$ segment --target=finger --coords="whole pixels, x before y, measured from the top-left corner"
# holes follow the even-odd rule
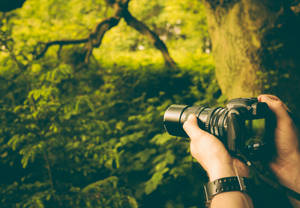
[[[184,124],[183,127],[187,134],[190,138],[192,140],[204,139],[205,138],[213,136],[211,135],[205,131],[199,128],[197,120],[197,117],[194,115],[190,115],[187,120]]]
[[[220,171],[216,169],[231,169],[232,163],[232,159],[224,146],[221,141],[211,134],[199,128],[198,125],[197,119],[195,115],[190,115],[187,120],[184,124],[183,127],[186,132],[191,140],[190,146],[190,150],[192,155],[201,165],[208,173],[210,175]]]
[[[259,102],[263,102],[267,103],[268,107],[274,112],[276,116],[278,121],[281,120],[291,120],[289,115],[288,114],[288,109],[286,105],[277,97],[273,95],[264,94],[258,96],[258,100]]]

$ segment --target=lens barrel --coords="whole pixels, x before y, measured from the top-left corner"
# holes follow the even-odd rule
[[[186,105],[171,105],[166,111],[164,115],[164,126],[167,132],[172,135],[175,136],[187,137],[187,135],[183,129],[182,127],[181,118],[183,114],[183,112],[190,106]]]
[[[212,108],[208,108],[199,106],[177,105],[171,105],[166,111],[164,115],[164,126],[167,132],[173,136],[188,137],[183,128],[184,123],[191,114],[194,114],[198,119],[198,126],[202,129],[208,132],[213,134],[218,137],[224,137],[226,134],[226,130],[227,126],[226,121],[228,110],[220,107],[211,109]]]

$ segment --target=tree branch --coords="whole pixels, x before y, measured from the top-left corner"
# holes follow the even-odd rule
[[[39,59],[44,56],[47,51],[49,48],[50,47],[54,45],[65,46],[63,45],[78,44],[89,42],[87,41],[90,39],[86,38],[82,38],[84,39],[72,40],[60,40],[52,41],[45,43],[40,43],[45,45],[43,49],[41,51],[36,57],[36,59]]]
[[[62,203],[60,199],[56,193],[56,189],[55,189],[53,177],[51,169],[51,167],[47,152],[45,149],[43,152],[43,156],[46,163],[46,167],[48,174],[49,183],[51,188],[53,198],[54,198],[57,203],[58,201],[58,205],[59,203],[60,207],[62,207]]]
[[[133,17],[128,10],[128,5],[130,0],[107,0],[107,2],[110,6],[114,8],[115,12],[114,16],[104,20],[98,24],[93,32],[91,32],[87,38],[85,38],[74,40],[63,40],[51,41],[45,44],[44,48],[41,51],[36,57],[36,59],[43,57],[49,48],[54,45],[59,45],[61,49],[61,47],[65,45],[74,44],[79,44],[86,43],[85,49],[86,47],[85,62],[87,63],[92,52],[94,48],[98,48],[101,46],[102,40],[106,32],[119,23],[121,18],[124,18],[128,25],[132,27],[142,34],[148,37],[157,49],[161,51],[162,54],[165,61],[166,66],[173,68],[176,68],[176,63],[171,57],[166,46],[156,33],[152,31],[142,22]]]
[[[89,40],[86,46],[87,50],[87,53],[85,58],[85,62],[87,63],[90,56],[92,54],[93,48],[99,48],[101,44],[105,33],[113,27],[117,25],[118,25],[119,21],[120,21],[120,17],[116,16],[114,17],[112,17],[101,22],[97,25],[95,31],[91,33],[88,40]]]
[[[128,25],[132,27],[138,31],[140,33],[148,37],[150,40],[158,50],[160,50],[164,58],[166,66],[173,68],[177,67],[175,62],[170,55],[166,46],[164,43],[155,32],[154,32],[142,22],[133,17],[128,10],[125,10],[123,13],[123,17]]]
[[[88,56],[91,54],[93,48],[95,47],[99,47],[101,44],[101,42],[105,33],[106,32],[110,29],[118,24],[120,20],[120,18],[116,17],[113,17],[106,19],[101,22],[97,25],[95,30],[89,34],[90,35],[86,38],[71,40],[73,39],[67,40],[59,40],[51,41],[43,44],[45,45],[41,51],[36,57],[36,59],[39,59],[45,55],[45,54],[51,46],[58,45],[62,47],[63,46],[73,44],[78,44],[87,43],[86,47]]]

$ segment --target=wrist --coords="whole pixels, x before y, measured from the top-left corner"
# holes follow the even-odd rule
[[[252,201],[251,200],[247,195],[247,193],[251,192],[252,182],[248,179],[244,177],[232,176],[230,177],[220,178],[210,182],[209,182],[203,186],[204,193],[204,197],[206,202],[206,206],[209,206],[211,202],[211,207],[223,207],[224,205],[225,204],[230,206],[230,207],[234,206],[235,207],[245,207],[246,203],[246,201],[248,205],[252,205]],[[225,201],[229,201],[226,204]]]
[[[230,161],[229,161],[226,163],[223,162],[215,163],[206,169],[207,171],[208,176],[211,182],[212,181],[221,178],[235,176],[248,177],[249,175],[249,169],[244,163],[239,160],[235,158],[234,158]]]
[[[288,159],[283,160],[279,160],[275,162],[270,164],[270,167],[280,183],[285,186],[295,191],[300,192],[300,165],[299,167],[300,161],[300,153],[299,153],[291,155]]]
[[[208,176],[210,181],[213,181],[217,179],[222,178],[234,176],[236,176],[234,169],[234,167],[230,165],[222,165],[218,166],[215,166],[210,168],[207,172]]]

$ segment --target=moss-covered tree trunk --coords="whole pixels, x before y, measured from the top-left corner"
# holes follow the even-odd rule
[[[207,18],[209,30],[213,45],[213,51],[216,67],[216,76],[223,93],[229,98],[240,97],[255,96],[263,92],[273,93],[276,94],[293,106],[300,106],[300,18],[300,6],[299,1],[288,0],[206,0],[204,2],[207,12]],[[298,116],[300,111],[298,107]]]

